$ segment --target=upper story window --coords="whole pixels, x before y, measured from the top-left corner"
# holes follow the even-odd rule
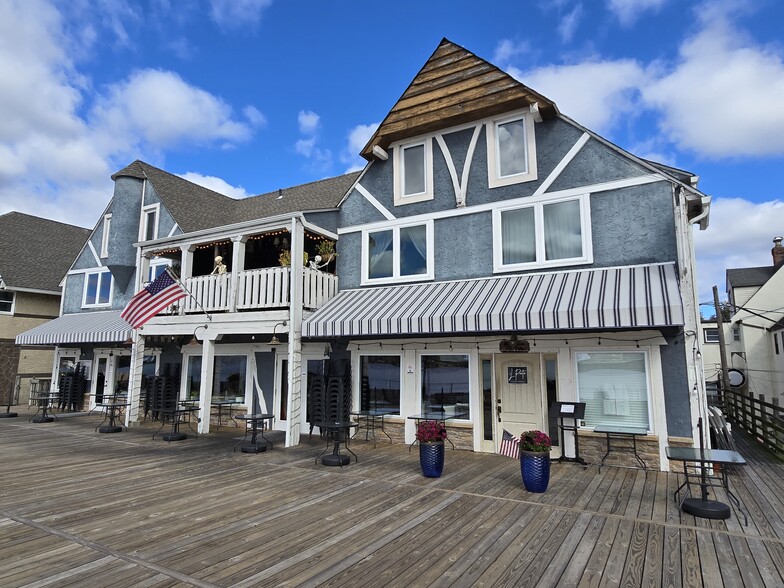
[[[719,343],[719,333],[718,328],[704,328],[704,341],[707,343]]]
[[[15,292],[4,291],[0,291],[0,314],[13,314],[14,308],[15,296]]]
[[[777,333],[773,333],[773,338],[775,350],[775,354],[778,355],[780,354],[780,350],[779,345]],[[784,343],[784,333],[782,333],[782,340]]]
[[[363,268],[362,283],[397,282],[402,279],[408,281],[432,279],[434,262],[433,241],[433,220],[422,223],[399,225],[384,229],[363,231],[362,264]]]
[[[540,202],[512,208],[501,208],[493,210],[494,262],[494,271],[512,271],[529,268],[591,263],[592,257],[589,197],[585,196],[558,201]]]
[[[170,261],[163,259],[158,259],[151,261],[148,274],[148,281],[152,282],[163,273],[167,267],[170,267]]]
[[[85,274],[85,283],[82,307],[99,306],[107,306],[111,304],[112,284],[112,275],[108,270],[104,270]]]
[[[110,232],[112,216],[111,214],[105,214],[103,220],[103,225],[101,245],[101,250],[100,257],[104,258],[108,257],[109,253],[109,246]]]
[[[488,182],[490,188],[511,185],[537,179],[536,151],[533,119],[530,114],[521,112],[513,115],[491,120],[487,124]]]
[[[433,199],[433,166],[432,141],[429,137],[419,141],[401,144],[394,147],[394,202],[396,206]]]
[[[140,241],[147,241],[157,239],[158,235],[158,217],[159,207],[158,203],[153,205],[145,206],[142,210],[142,221],[140,227],[140,233],[139,237]]]
[[[733,340],[737,342],[741,340],[741,336],[740,329],[739,327],[733,327],[732,331],[733,333]]]

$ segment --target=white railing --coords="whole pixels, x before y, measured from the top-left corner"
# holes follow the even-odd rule
[[[274,308],[286,308],[290,306],[290,267],[275,267],[240,271],[236,277],[236,310],[256,310]],[[232,309],[231,288],[231,273],[219,275],[210,275],[187,278],[183,281],[193,295],[183,299],[183,308],[185,313],[207,311],[227,311]],[[303,270],[303,307],[309,309],[317,309],[338,293],[338,277],[306,266]]]

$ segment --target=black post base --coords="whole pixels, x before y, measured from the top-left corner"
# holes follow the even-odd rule
[[[683,511],[696,517],[703,518],[721,520],[730,518],[731,514],[731,510],[728,505],[717,501],[697,498],[689,497],[683,500],[681,507]]]
[[[36,423],[47,423],[54,422],[54,417],[49,416],[45,417],[39,416],[38,417],[34,417],[31,422]]]
[[[184,433],[176,432],[178,433],[167,433],[162,435],[162,439],[169,442],[174,441],[178,441],[186,439],[187,435]]]
[[[240,451],[243,453],[259,453],[267,451],[267,445],[247,444],[240,447]]]
[[[14,412],[6,412],[4,413],[0,413],[0,418],[11,418],[18,417],[18,413]]]
[[[117,433],[122,431],[122,427],[118,426],[102,426],[104,427],[99,427],[98,431],[101,433]]]
[[[322,464],[326,466],[339,466],[341,467],[350,463],[350,457],[346,455],[329,454],[322,457]]]

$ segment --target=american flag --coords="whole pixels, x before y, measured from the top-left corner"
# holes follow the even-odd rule
[[[504,429],[501,443],[499,449],[499,454],[514,458],[519,460],[519,439],[515,437],[510,433]]]
[[[168,271],[164,271],[154,280],[132,297],[120,316],[135,329],[139,328],[159,312],[174,302],[187,296],[187,292],[183,286],[170,275]]]

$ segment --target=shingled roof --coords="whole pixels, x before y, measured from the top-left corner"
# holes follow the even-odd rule
[[[732,288],[762,286],[774,275],[779,268],[774,265],[767,266],[732,269],[727,269],[726,272],[727,285]]]
[[[16,212],[11,212],[0,216],[0,276],[6,287],[12,290],[34,290],[60,294],[60,283],[92,232],[88,229]]]
[[[124,176],[150,180],[163,204],[184,232],[189,232],[289,213],[336,208],[360,173],[360,171],[242,199],[235,199],[206,188],[141,161],[137,160],[128,166],[112,175],[112,179]]]

